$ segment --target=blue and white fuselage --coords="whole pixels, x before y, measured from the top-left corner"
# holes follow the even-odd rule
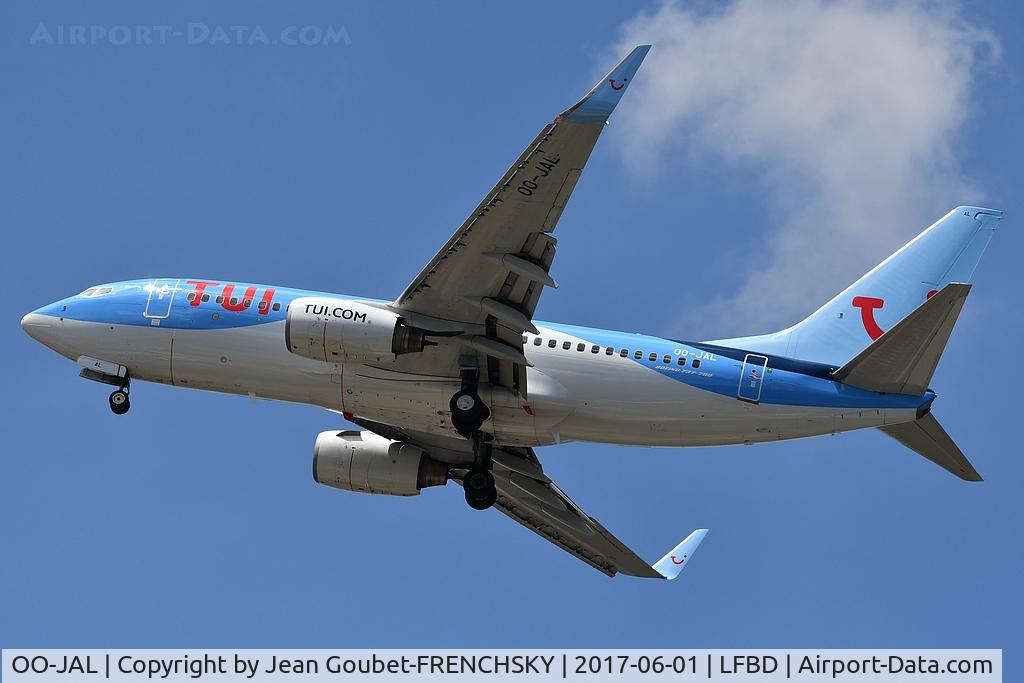
[[[313,451],[313,477],[318,483],[348,491],[406,496],[456,480],[472,509],[495,508],[604,573],[673,579],[682,571],[707,531],[698,528],[657,562],[649,565],[573,502],[544,472],[533,447],[578,441],[645,446],[706,446],[782,440],[874,427],[964,480],[979,481],[981,477],[931,413],[931,378],[970,289],[970,279],[1001,218],[1001,211],[960,205],[801,322],[774,333],[734,339],[690,342],[533,320],[542,292],[554,287],[555,230],[602,130],[649,49],[643,44],[632,51],[579,101],[545,126],[453,234],[392,302],[271,286],[182,278],[156,278],[99,285],[25,315],[21,325],[32,337],[79,364],[82,376],[118,387],[108,399],[114,414],[127,413],[132,379],[314,405],[339,412],[366,431],[332,430],[318,435]]]
[[[538,334],[525,334],[524,352],[533,367],[527,369],[529,396],[492,400],[491,434],[502,445],[541,446],[573,440],[651,446],[691,446],[747,443],[811,436],[909,421],[935,397],[931,392],[918,396],[867,391],[832,380],[836,367],[711,344],[682,342],[658,337],[537,321]],[[382,301],[278,287],[233,283],[225,299],[223,281],[177,278],[125,281],[95,287],[30,313],[21,323],[30,335],[72,360],[97,359],[123,366],[131,378],[170,385],[312,404],[361,418],[445,436],[456,436],[445,414],[459,378],[435,378],[402,371],[400,364],[326,363],[292,354],[285,345],[285,315],[292,301],[306,297],[327,297],[383,305]],[[193,282],[218,283],[199,289]]]

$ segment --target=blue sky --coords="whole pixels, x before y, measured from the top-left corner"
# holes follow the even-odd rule
[[[8,315],[0,333],[6,371],[0,487],[4,561],[0,563],[0,646],[783,646],[1005,647],[1010,665],[1020,651],[1022,482],[1015,359],[1024,319],[1019,313],[1022,53],[1008,31],[1023,19],[1013,2],[952,5],[837,4],[847,15],[810,1],[777,11],[750,1],[704,14],[684,4],[653,20],[625,3],[518,3],[497,13],[470,4],[186,3],[166,5],[7,2],[0,11],[2,178]],[[308,472],[313,439],[341,420],[320,409],[139,384],[128,417],[110,415],[104,387],[77,379],[75,367],[21,333],[23,313],[100,282],[163,274],[262,282],[387,298],[400,292],[545,122],[582,94],[643,32],[658,33],[655,48],[596,150],[558,229],[557,289],[544,295],[539,319],[698,339],[793,322],[956,204],[979,201],[1008,211],[936,376],[937,414],[987,480],[978,486],[961,482],[873,431],[753,447],[659,450],[574,444],[539,451],[546,469],[577,502],[651,561],[696,526],[712,529],[688,575],[674,584],[604,577],[495,512],[474,514],[454,485],[405,500],[348,494],[317,486]],[[288,26],[345,27],[350,42],[327,46],[29,44],[37,25],[186,25],[259,26],[272,37]],[[691,64],[689,31],[742,28],[759,15],[780,35],[841,35],[832,44],[861,47],[828,60],[812,50],[763,59],[795,41],[722,51],[738,61]],[[862,89],[807,90],[807,79],[832,82],[856,72]],[[793,126],[791,113],[817,105],[820,115]],[[746,97],[755,81],[779,97]],[[871,118],[881,108],[892,127]]]

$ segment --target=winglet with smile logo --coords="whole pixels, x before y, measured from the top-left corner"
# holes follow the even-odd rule
[[[575,123],[605,123],[616,106],[636,73],[651,47],[650,45],[639,45],[601,80],[591,90],[582,100],[561,114],[557,120]]]
[[[665,578],[671,580],[677,577],[680,573],[692,560],[693,555],[707,533],[708,529],[697,529],[662,558],[652,567]]]

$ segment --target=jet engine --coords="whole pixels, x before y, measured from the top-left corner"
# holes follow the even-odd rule
[[[432,459],[421,449],[408,443],[393,441],[368,431],[327,431],[318,435],[313,454],[313,478],[318,483],[345,490],[378,494],[406,496],[418,495],[421,488],[447,484],[448,466]]]
[[[290,302],[286,316],[285,339],[288,350],[298,355],[320,361],[337,363],[346,362],[394,362],[399,354],[421,352],[426,344],[424,330],[407,325],[396,313],[358,301],[321,297],[302,297]]]

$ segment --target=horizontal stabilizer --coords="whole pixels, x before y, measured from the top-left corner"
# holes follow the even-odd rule
[[[926,391],[957,319],[971,288],[970,284],[950,283],[928,299],[887,332],[883,334],[864,350],[834,373],[835,380],[866,390],[890,393],[921,395]]]
[[[917,421],[879,427],[884,433],[962,479],[969,481],[982,481],[982,478],[956,444],[949,436],[931,413],[927,413]]]
[[[653,568],[666,579],[671,580],[677,577],[680,573],[691,560],[694,553],[708,532],[708,529],[697,529],[655,564]]]

